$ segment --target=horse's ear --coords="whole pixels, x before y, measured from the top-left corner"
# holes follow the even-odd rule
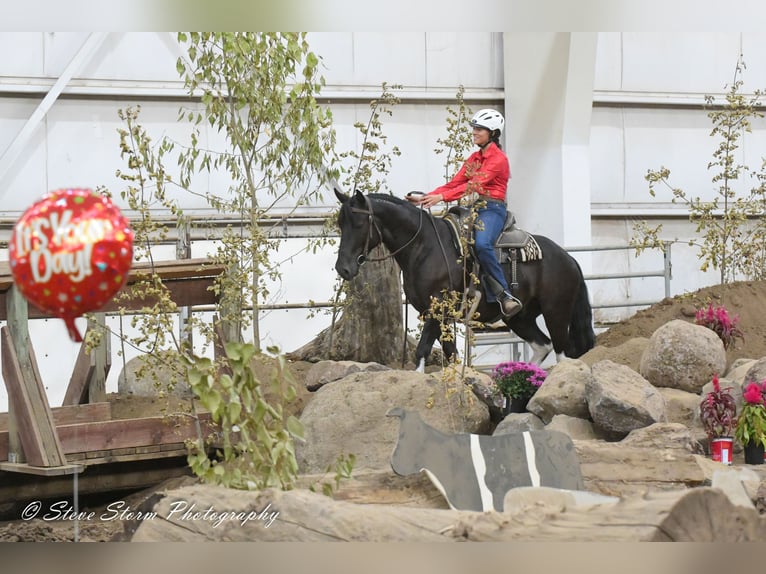
[[[340,203],[344,203],[348,201],[349,200],[349,196],[343,193],[336,188],[334,188],[334,192]]]
[[[354,198],[356,199],[360,202],[364,204],[365,202],[365,197],[363,193],[357,189],[356,189],[354,194]]]

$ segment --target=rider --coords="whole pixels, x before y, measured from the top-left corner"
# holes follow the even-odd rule
[[[471,119],[470,124],[473,128],[473,141],[480,149],[470,155],[456,175],[449,182],[425,195],[408,195],[407,200],[428,208],[440,202],[457,200],[468,194],[475,194],[478,201],[477,217],[482,223],[475,231],[475,251],[481,267],[490,278],[485,289],[488,302],[499,302],[502,314],[508,318],[521,311],[522,303],[510,293],[505,276],[495,254],[494,245],[504,226],[507,211],[505,202],[507,185],[510,175],[508,158],[502,150],[499,139],[505,122],[502,114],[493,109],[481,109]]]

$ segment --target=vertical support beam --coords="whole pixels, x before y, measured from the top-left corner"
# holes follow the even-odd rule
[[[28,303],[13,285],[6,294],[8,325],[0,330],[2,351],[3,375],[9,395],[9,410],[15,410],[15,423],[24,455],[31,465],[48,467],[65,465],[66,460],[55,427],[52,414],[33,354],[28,331]]]
[[[504,33],[505,99],[507,125],[506,140],[512,175],[510,186],[509,202],[521,226],[532,232],[545,234],[562,245],[587,245],[591,243],[589,142],[597,37],[596,33],[563,32],[559,33]]]
[[[180,307],[179,314],[179,339],[182,345],[186,345],[190,351],[193,350],[193,329],[190,324],[191,316],[191,306]],[[188,221],[178,225],[177,230],[176,259],[191,259],[191,251]]]
[[[89,381],[88,392],[88,402],[93,403],[106,401],[106,379],[111,366],[111,334],[106,328],[104,313],[96,313],[91,321],[90,328],[100,330],[102,334],[100,343],[96,348],[91,351],[91,362],[94,366],[93,374]]]
[[[104,32],[96,32],[90,34],[80,49],[70,62],[22,128],[0,158],[0,181],[6,175],[31,138],[34,132],[73,76],[89,63],[108,34]],[[4,197],[5,193],[1,193],[0,197]]]

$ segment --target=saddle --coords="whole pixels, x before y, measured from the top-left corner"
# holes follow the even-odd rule
[[[499,263],[504,263],[511,260],[530,261],[542,258],[542,251],[533,236],[528,232],[517,227],[514,213],[508,210],[502,233],[498,237],[494,246]],[[473,221],[470,217],[471,209],[467,207],[458,205],[450,208],[444,218],[450,223],[453,230],[453,240],[456,248],[461,257],[464,256],[462,239],[470,239],[472,235],[472,229]]]

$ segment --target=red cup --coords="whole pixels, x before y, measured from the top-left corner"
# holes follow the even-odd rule
[[[727,465],[732,465],[733,445],[733,438],[727,437],[713,439],[711,442],[711,456],[712,460]]]

